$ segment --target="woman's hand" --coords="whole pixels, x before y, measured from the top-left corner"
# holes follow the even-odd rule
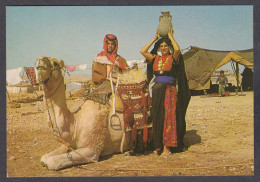
[[[174,35],[173,26],[169,28],[168,35],[169,39],[174,39],[173,33]]]
[[[157,28],[155,36],[153,40],[156,41],[159,39],[159,32]]]
[[[178,44],[174,38],[173,33],[174,35],[174,32],[173,27],[170,27],[168,32],[168,36],[171,41],[171,42],[173,46],[174,51],[173,53],[173,57],[176,63],[178,64],[179,60],[180,50],[180,48]]]

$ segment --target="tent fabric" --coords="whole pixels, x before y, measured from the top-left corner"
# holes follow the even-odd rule
[[[188,80],[189,88],[193,90],[197,90],[210,89],[210,78],[213,72],[213,71],[226,64],[230,61],[234,61],[247,67],[251,69],[253,69],[253,49],[244,50],[238,51],[224,51],[210,50],[197,47],[193,46],[191,46],[189,51],[183,54],[185,66],[187,78]]]
[[[27,75],[31,84],[34,85],[36,84],[36,77],[35,68],[33,67],[24,67]]]
[[[226,57],[222,60],[216,68],[217,69],[226,64],[230,61],[234,61],[239,63],[252,70],[253,68],[253,63],[249,61],[245,58],[239,55],[240,54],[235,52],[232,52],[228,53]]]
[[[7,70],[6,73],[6,81],[8,85],[14,85],[19,83],[22,82],[22,74],[24,70],[24,68],[23,67],[19,67],[19,68]]]

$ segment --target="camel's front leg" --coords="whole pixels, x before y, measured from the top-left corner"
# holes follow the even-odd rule
[[[102,151],[98,152],[93,149],[89,148],[85,147],[87,148],[81,148],[71,152],[58,155],[50,157],[47,159],[46,164],[49,170],[58,170],[72,166],[81,164],[90,163],[94,161],[98,161],[101,152]],[[82,155],[85,156],[85,157],[80,156]],[[79,154],[77,154],[78,152]],[[79,155],[80,153],[81,155]]]
[[[61,147],[58,148],[46,154],[41,157],[41,163],[44,167],[46,164],[46,162],[50,157],[66,153],[68,149],[65,145],[62,144]]]

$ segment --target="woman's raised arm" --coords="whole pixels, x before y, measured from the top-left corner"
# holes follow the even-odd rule
[[[180,48],[178,44],[174,38],[173,33],[173,28],[172,26],[169,30],[168,35],[169,39],[170,39],[174,49],[173,57],[176,62],[178,63],[179,59],[180,52]]]
[[[147,44],[141,49],[140,53],[150,62],[154,59],[155,55],[152,54],[148,52],[149,48],[151,47],[153,43],[159,39],[159,34],[157,29],[155,37]]]

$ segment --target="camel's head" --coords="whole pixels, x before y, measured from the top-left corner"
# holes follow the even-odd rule
[[[62,60],[59,62],[57,59],[52,57],[47,57],[41,56],[37,59],[36,63],[36,67],[38,75],[38,79],[40,83],[45,83],[49,80],[52,80],[56,81],[62,77],[61,68],[65,67],[64,66],[64,61]]]

